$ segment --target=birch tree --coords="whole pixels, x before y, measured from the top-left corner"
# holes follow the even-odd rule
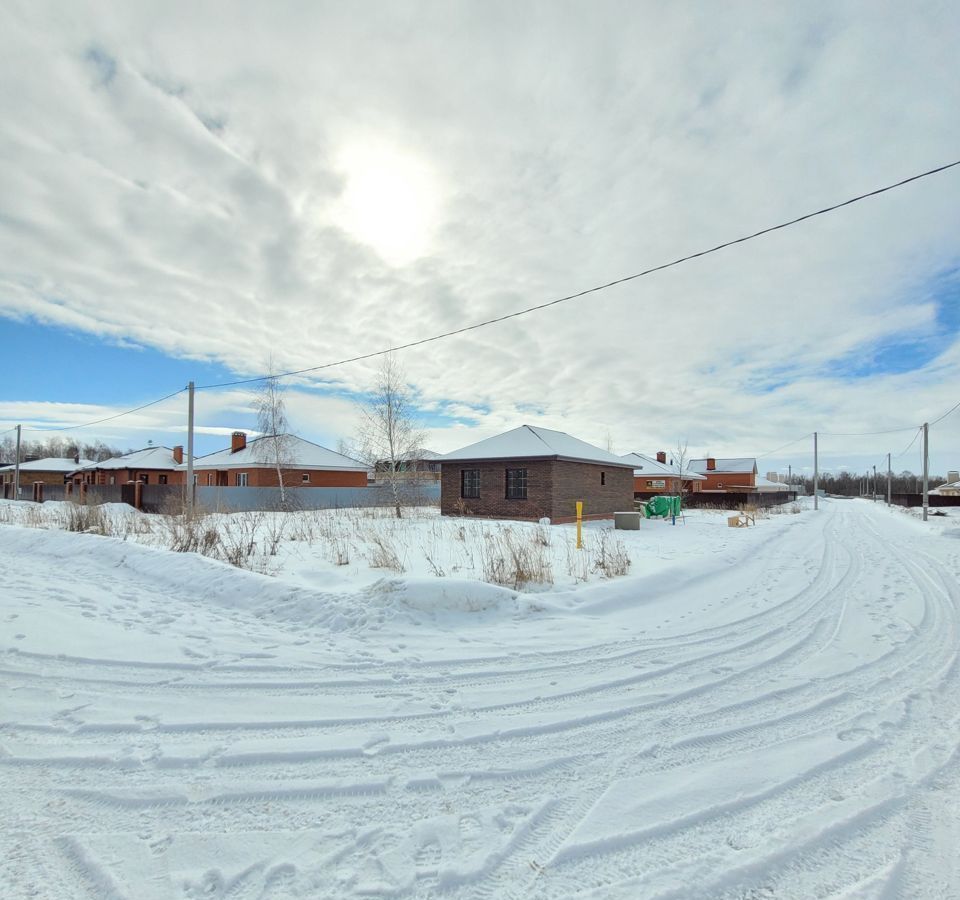
[[[419,427],[410,392],[401,366],[392,355],[385,355],[378,371],[375,385],[362,411],[359,443],[363,459],[377,471],[378,480],[382,474],[390,489],[397,518],[402,518],[404,472],[416,457],[423,444],[423,434]]]
[[[262,434],[257,443],[257,455],[260,461],[268,463],[276,470],[280,494],[281,507],[287,509],[285,470],[293,464],[292,451],[289,431],[290,427],[286,412],[282,386],[273,372],[272,360],[270,368],[271,374],[262,384],[256,393],[254,403],[257,419],[257,430]]]

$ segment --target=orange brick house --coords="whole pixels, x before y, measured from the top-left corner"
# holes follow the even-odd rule
[[[29,492],[33,483],[40,482],[49,485],[63,485],[69,474],[81,466],[93,464],[92,460],[81,459],[77,456],[70,458],[48,458],[28,460],[20,463],[20,480],[21,496]],[[12,498],[15,494],[13,484],[16,477],[16,465],[9,465],[0,469],[0,479],[5,486],[3,494]]]
[[[657,494],[677,494],[682,486],[683,491],[692,492],[699,492],[703,484],[707,480],[705,476],[691,470],[688,465],[684,465],[682,473],[678,471],[676,464],[672,459],[668,463],[666,451],[659,451],[655,459],[640,453],[627,454],[621,459],[634,464],[634,497]]]
[[[123,484],[132,481],[138,481],[147,484],[173,484],[182,483],[182,478],[177,471],[177,466],[183,462],[183,446],[177,446],[172,449],[160,446],[153,446],[98,462],[88,464],[72,473],[70,477],[74,484],[103,485]]]
[[[689,465],[690,471],[705,476],[706,480],[701,487],[703,491],[748,492],[755,490],[758,471],[755,458],[717,458],[709,457],[704,459],[691,460]]]
[[[275,462],[271,460],[271,446],[264,436],[248,442],[245,432],[233,432],[231,447],[194,459],[194,480],[198,486],[280,487]],[[281,468],[284,487],[366,487],[368,483],[368,469],[363,463],[293,435],[286,435],[285,459]],[[186,463],[176,467],[182,484],[186,480]]]

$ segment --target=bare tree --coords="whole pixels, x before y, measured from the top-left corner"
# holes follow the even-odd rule
[[[286,474],[285,470],[292,465],[292,450],[289,431],[290,427],[286,412],[282,386],[274,373],[272,357],[270,363],[270,375],[262,384],[256,393],[254,403],[257,419],[257,430],[262,434],[257,443],[257,456],[261,461],[270,463],[276,470],[280,494],[281,507],[286,509],[287,505],[285,480]]]
[[[685,517],[683,517],[683,476],[688,468],[688,442],[682,442],[678,441],[673,460],[674,466],[678,474],[678,495],[680,499],[680,510],[685,523]]]
[[[392,355],[385,355],[377,375],[375,386],[363,408],[359,440],[360,455],[390,487],[396,516],[402,518],[403,492],[400,487],[407,477],[407,471],[423,445],[423,435],[418,425],[409,388],[406,383],[402,367]]]

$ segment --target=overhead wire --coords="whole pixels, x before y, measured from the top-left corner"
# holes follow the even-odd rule
[[[929,170],[789,220],[646,269],[584,290],[455,329],[390,347],[334,361],[287,372],[265,375],[244,379],[198,386],[197,391],[248,384],[275,378],[284,378],[307,374],[365,360],[437,341],[519,317],[593,294],[720,251],[848,206],[960,165],[960,159]]]
[[[760,459],[769,456],[808,438],[813,436],[813,432],[812,431],[775,449],[757,455],[755,458]]]
[[[43,433],[61,431],[70,431],[102,424],[148,408],[170,399],[186,391],[186,388],[181,388],[174,392],[163,397],[154,400],[131,409],[127,410],[93,421],[80,424],[49,428],[30,428],[30,432],[39,432]]]
[[[929,428],[946,418],[958,409],[960,409],[960,402],[959,400],[957,404],[956,404],[943,414],[936,419],[929,423]]]

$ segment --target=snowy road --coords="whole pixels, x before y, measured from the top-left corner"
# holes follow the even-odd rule
[[[0,796],[4,809],[0,871],[3,897],[100,898],[340,898],[370,896],[477,898],[817,897],[960,898],[960,536],[930,532],[900,513],[848,500],[743,533],[723,530],[723,554],[698,547],[682,564],[687,577],[620,578],[509,611],[434,618],[404,614],[370,594],[320,594],[203,560],[96,537],[0,527]]]

